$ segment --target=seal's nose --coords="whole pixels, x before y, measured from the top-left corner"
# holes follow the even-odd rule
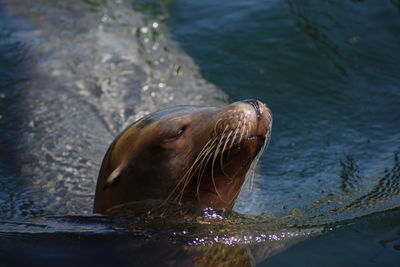
[[[243,100],[242,102],[248,103],[248,104],[252,105],[256,112],[257,118],[259,121],[261,118],[262,113],[261,111],[259,101],[258,101],[254,99],[250,99],[248,100]]]

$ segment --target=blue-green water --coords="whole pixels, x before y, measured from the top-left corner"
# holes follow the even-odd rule
[[[118,53],[129,54],[132,36],[144,35],[143,46],[149,31],[153,39],[159,34],[153,22],[164,10],[153,7],[154,1],[139,1],[134,7],[151,14],[147,27],[122,23],[107,10],[99,22],[90,16],[100,10],[103,3],[121,15],[120,1],[76,1],[69,5],[59,1],[42,0],[37,2],[44,15],[33,17],[34,25],[22,17],[12,21],[17,24],[2,23],[9,14],[0,8],[0,217],[0,264],[24,266],[28,263],[46,265],[62,264],[71,265],[154,265],[185,258],[188,243],[209,238],[238,238],[240,246],[249,237],[261,240],[261,245],[281,253],[262,262],[259,266],[398,266],[400,259],[400,4],[396,1],[266,1],[236,0],[221,2],[211,1],[177,0],[168,6],[170,34],[198,65],[204,77],[228,93],[232,101],[254,97],[268,104],[274,115],[272,141],[259,163],[251,190],[247,189],[235,208],[241,213],[282,216],[312,227],[319,234],[321,222],[335,226],[315,237],[296,225],[288,229],[265,217],[240,218],[228,225],[217,229],[193,224],[163,217],[140,220],[136,217],[126,225],[118,219],[89,214],[99,162],[118,125],[127,123],[132,107],[148,100],[138,99],[133,87],[144,87],[150,96],[153,82],[163,88],[177,85],[155,71],[148,77]],[[24,36],[33,37],[33,42],[43,49],[39,55],[44,62],[34,63],[27,52],[31,48],[20,41]],[[140,48],[142,58],[134,59],[162,70],[165,58],[154,60]],[[285,236],[286,231],[292,233],[300,232],[308,239],[282,252],[293,244],[290,238],[274,239],[276,235]],[[133,72],[139,75],[112,83],[120,66],[124,74]],[[49,36],[37,34],[36,27],[48,29]],[[39,18],[56,22],[53,27],[47,27]],[[183,77],[191,71],[174,65]],[[120,38],[108,40],[110,31]],[[69,74],[60,79],[59,71]],[[82,79],[89,91],[82,90]],[[114,84],[113,90],[107,88],[106,83]],[[182,88],[175,88],[176,92],[183,95]],[[48,81],[47,72],[54,74]],[[100,94],[102,101],[96,102]]]
[[[400,150],[400,3],[396,1],[266,1],[236,0],[227,2],[178,0],[171,5],[171,20],[172,36],[199,65],[203,76],[225,90],[233,100],[248,98],[258,98],[270,106],[275,116],[271,143],[261,162],[259,185],[262,189],[257,202],[251,209],[260,212],[283,213],[294,208],[303,208],[310,204],[309,213],[327,213],[336,218],[359,216],[400,206],[400,178],[398,154]],[[362,266],[366,265],[395,266],[400,262],[400,233],[399,218],[387,210],[388,216],[379,223],[354,226],[351,230],[334,232],[325,237],[304,243],[265,262],[269,266],[293,265],[316,266]]]

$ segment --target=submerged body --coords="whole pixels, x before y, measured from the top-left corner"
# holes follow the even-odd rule
[[[247,100],[234,103],[221,108],[184,106],[173,108],[149,115],[134,123],[119,135],[110,146],[103,160],[97,184],[94,206],[94,213],[106,213],[108,209],[120,204],[151,199],[170,201],[195,205],[201,205],[219,208],[231,209],[239,193],[247,173],[253,162],[269,139],[272,123],[272,117],[269,109],[263,104],[256,100]]]

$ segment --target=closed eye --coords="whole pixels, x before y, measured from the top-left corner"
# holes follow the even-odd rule
[[[175,141],[181,137],[184,132],[186,128],[186,126],[185,126],[181,128],[180,128],[178,132],[172,136],[168,137],[163,140],[164,143],[172,142]]]

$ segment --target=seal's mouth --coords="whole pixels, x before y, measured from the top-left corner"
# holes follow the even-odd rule
[[[256,139],[263,140],[265,143],[266,137],[267,136],[261,135],[254,135],[252,136],[251,136],[245,139],[244,142],[250,141]]]

